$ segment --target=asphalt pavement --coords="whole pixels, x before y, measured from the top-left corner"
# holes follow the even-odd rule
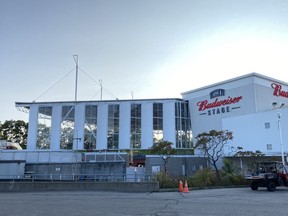
[[[61,192],[57,191],[44,192],[0,193],[0,215],[11,216],[72,216],[132,216],[136,215],[145,216],[198,216],[202,215],[209,216],[232,216],[243,216],[251,215],[256,216],[287,215],[288,209],[287,203],[288,197],[288,188],[282,187],[277,188],[275,192],[268,192],[265,188],[261,188],[257,191],[252,191],[249,187],[243,188],[227,188],[217,189],[191,190],[187,193],[171,192],[135,193],[89,191]]]

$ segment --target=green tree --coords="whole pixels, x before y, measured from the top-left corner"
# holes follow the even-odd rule
[[[216,171],[217,177],[220,177],[219,168],[218,170],[217,163],[222,156],[223,154],[223,150],[224,146],[228,141],[233,139],[233,136],[231,131],[225,130],[219,130],[221,131],[214,130],[210,130],[212,131],[202,133],[197,135],[196,140],[195,148],[198,148],[208,160],[209,164],[214,167],[215,171]]]
[[[12,142],[19,143],[23,149],[27,149],[26,148],[28,133],[28,123],[27,123],[22,120],[7,120],[3,123],[4,124],[0,123],[0,139],[2,140],[6,140],[10,142]]]
[[[162,158],[164,162],[164,172],[166,175],[167,171],[167,163],[169,158],[174,154],[176,154],[176,150],[172,147],[173,145],[173,143],[168,141],[160,141],[158,142],[153,144],[153,145],[150,149],[150,153],[152,154],[156,154],[162,156]]]
[[[259,157],[264,156],[266,155],[259,150],[254,151],[256,152],[250,151],[244,151],[243,147],[238,146],[236,150],[236,152],[234,156],[242,157],[246,156],[253,157]]]

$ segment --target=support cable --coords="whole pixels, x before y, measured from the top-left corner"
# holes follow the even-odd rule
[[[86,72],[82,69],[80,67],[79,70],[92,80],[104,90],[105,90],[107,94],[109,94],[112,98],[117,99],[117,97],[116,97],[110,92],[105,88],[102,86],[102,83],[98,83],[100,82],[96,80]]]
[[[36,101],[44,95],[54,87],[66,77],[72,72],[75,70],[75,66],[72,70],[65,74],[65,75],[52,85],[45,91],[39,96],[33,101]]]

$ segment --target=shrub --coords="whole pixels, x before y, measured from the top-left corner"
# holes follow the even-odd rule
[[[159,182],[160,189],[161,188],[177,188],[178,186],[178,179],[175,177],[169,175],[164,172],[159,172],[161,173],[158,173],[156,177]]]
[[[190,177],[188,181],[189,187],[204,187],[219,186],[223,186],[242,185],[246,185],[248,184],[243,175],[238,175],[240,174],[222,172],[219,177],[217,177],[216,172],[212,170],[208,169],[198,170],[193,176]]]
[[[190,176],[189,180],[188,178],[188,183],[189,187],[206,187],[213,186],[217,184],[217,176],[215,172],[213,172],[209,169],[198,170],[193,176]]]

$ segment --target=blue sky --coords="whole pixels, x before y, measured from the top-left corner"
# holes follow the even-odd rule
[[[163,98],[180,97],[183,92],[245,74],[255,72],[288,82],[287,74],[288,62],[288,0],[244,0],[238,1],[222,0],[82,0],[0,0],[0,55],[1,93],[0,121],[15,119],[28,120],[28,115],[15,109],[15,102],[74,100],[75,82],[75,63],[72,55],[77,54],[79,59],[78,100],[100,100],[99,79],[104,84],[103,99],[120,99],[143,98]]]

